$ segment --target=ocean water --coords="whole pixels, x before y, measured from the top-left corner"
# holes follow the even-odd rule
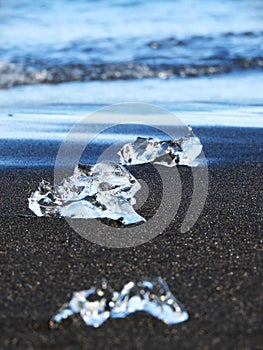
[[[208,76],[238,71],[262,69],[263,65],[262,49],[263,24],[263,4],[261,0],[224,0],[220,2],[216,0],[136,0],[110,0],[100,1],[68,0],[40,1],[24,0],[20,1],[10,0],[0,2],[0,50],[1,60],[0,71],[1,75],[0,88],[6,88],[24,84],[59,83],[71,81],[109,80],[154,78],[193,77]]]
[[[123,102],[136,101],[156,104],[176,113],[184,122],[194,125],[263,126],[263,0],[257,0],[147,0],[20,0],[0,0],[0,113],[1,119],[0,130],[2,138],[63,138],[68,129],[64,127],[65,118],[70,126],[84,115],[106,105]],[[48,133],[43,131],[41,125],[45,129],[49,124]],[[54,122],[56,131],[52,133]]]

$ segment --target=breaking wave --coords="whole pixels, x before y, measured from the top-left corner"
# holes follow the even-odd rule
[[[180,40],[174,37],[144,43],[135,41],[130,45],[126,42],[116,42],[112,39],[103,40],[99,42],[88,43],[81,41],[71,43],[64,47],[57,49],[49,47],[42,47],[40,52],[38,48],[30,47],[27,52],[17,48],[10,52],[1,51],[0,72],[0,88],[4,89],[19,85],[38,84],[54,84],[77,81],[82,81],[155,78],[167,79],[177,77],[200,77],[251,69],[263,69],[263,58],[261,50],[262,42],[262,33],[246,32],[237,34],[227,33],[212,37],[194,36],[184,40]]]

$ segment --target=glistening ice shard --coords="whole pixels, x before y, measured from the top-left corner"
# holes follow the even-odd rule
[[[202,145],[199,139],[194,134],[191,128],[188,126],[188,133],[183,137],[177,140],[161,140],[154,138],[145,138],[139,137],[132,143],[126,143],[118,153],[120,157],[120,163],[124,165],[133,165],[147,163],[152,163],[159,164],[170,167],[180,165],[193,166],[195,158],[202,152]]]
[[[113,290],[105,279],[100,282],[98,286],[90,289],[74,293],[72,299],[61,307],[58,312],[51,319],[49,323],[51,329],[64,320],[75,314],[80,315],[84,322],[89,326],[98,327],[109,318],[124,318],[130,314],[140,311],[143,311],[162,321],[167,324],[175,324],[186,321],[190,317],[178,300],[174,297],[165,281],[161,277],[157,277],[150,280],[144,280],[136,282],[130,282],[124,285],[120,292]]]
[[[134,211],[133,206],[136,202],[134,196],[141,186],[137,180],[123,167],[112,162],[101,162],[92,167],[80,164],[76,167],[72,176],[65,179],[61,184],[52,186],[47,182],[43,180],[39,185],[38,190],[33,193],[28,200],[30,209],[38,216],[47,216],[64,217],[85,219],[92,218],[109,218],[115,220],[120,220],[125,224],[130,224],[146,220]]]

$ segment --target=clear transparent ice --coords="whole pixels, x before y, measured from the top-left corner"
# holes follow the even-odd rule
[[[53,328],[64,320],[75,314],[79,315],[88,326],[98,327],[104,323],[108,318],[124,318],[133,313],[140,311],[147,313],[169,325],[180,323],[185,321],[189,318],[188,314],[178,300],[174,297],[165,281],[160,276],[152,279],[135,282],[130,282],[124,285],[120,292],[113,290],[109,285],[105,278],[96,287],[78,292],[73,293],[72,299],[61,307],[57,313],[52,317],[49,323],[50,327]]]
[[[79,164],[75,169],[73,175],[63,180],[61,184],[52,186],[47,182],[42,180],[39,185],[38,190],[31,194],[30,198],[28,199],[29,207],[37,216],[50,216],[76,218],[84,219],[93,218],[109,218],[115,220],[120,220],[125,224],[130,224],[146,220],[134,211],[133,206],[136,202],[134,195],[141,187],[139,183],[132,174],[122,166],[111,162],[101,162],[92,167]]]
[[[148,163],[152,163],[159,164],[170,167],[180,165],[193,166],[195,158],[202,152],[202,145],[199,139],[194,134],[190,126],[188,129],[188,134],[177,140],[160,140],[156,138],[147,138],[139,137],[132,143],[125,144],[118,153],[120,159],[120,163],[124,165],[132,165]]]

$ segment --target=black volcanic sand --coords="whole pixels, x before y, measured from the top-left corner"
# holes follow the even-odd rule
[[[180,233],[179,228],[191,195],[192,178],[190,168],[180,167],[180,173],[184,189],[181,204],[177,216],[161,235],[140,246],[123,249],[109,249],[90,242],[74,232],[64,219],[36,218],[27,208],[26,200],[41,178],[52,180],[52,168],[9,169],[4,167],[0,173],[1,185],[0,220],[1,224],[1,314],[1,349],[193,349],[262,349],[262,227],[261,223],[262,201],[262,165],[259,161],[261,131],[253,131],[255,138],[251,137],[251,130],[241,129],[239,134],[240,146],[239,155],[248,154],[243,163],[238,158],[235,163],[223,162],[209,167],[209,193],[202,213],[194,226],[187,233]],[[50,330],[47,325],[51,315],[70,298],[73,291],[89,288],[103,277],[107,277],[113,287],[119,289],[128,281],[153,276],[161,276],[166,279],[172,292],[182,303],[190,315],[189,321],[171,327],[143,313],[134,314],[124,319],[110,319],[97,330],[87,326],[77,318],[65,323],[60,329]],[[147,217],[158,203],[158,196],[151,196],[144,210]],[[208,154],[210,142],[216,158],[220,153],[222,144],[210,141],[204,144]],[[143,166],[139,170],[150,178],[154,175],[149,166]]]

